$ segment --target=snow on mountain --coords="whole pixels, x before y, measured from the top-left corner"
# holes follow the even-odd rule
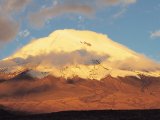
[[[111,40],[108,36],[89,31],[85,31],[71,30],[67,29],[65,30],[58,30],[54,32],[47,37],[38,39],[31,42],[16,52],[16,53],[0,62],[0,66],[1,68],[7,65],[9,69],[17,68],[18,66],[24,69],[32,69],[31,74],[35,77],[41,76],[38,71],[49,73],[57,77],[63,77],[65,78],[77,76],[82,77],[80,78],[95,79],[99,80],[109,75],[115,77],[122,76],[120,77],[131,76],[135,76],[140,79],[139,75],[142,74],[149,76],[153,76],[157,77],[160,76],[160,65],[157,63],[142,55],[137,53],[122,45]]]

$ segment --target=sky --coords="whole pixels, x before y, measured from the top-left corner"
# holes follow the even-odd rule
[[[0,0],[0,59],[2,59],[13,54],[13,53],[21,48],[34,39],[43,37],[47,36],[51,33],[56,30],[63,29],[68,29],[89,30],[94,31],[100,33],[106,34],[113,40],[124,45],[133,50],[149,57],[156,61],[160,62],[160,0]]]

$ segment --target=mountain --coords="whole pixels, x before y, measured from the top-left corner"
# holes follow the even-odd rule
[[[19,50],[14,54],[0,61],[0,104],[9,109],[26,112],[41,113],[62,111],[75,110],[93,110],[116,109],[156,109],[160,108],[160,98],[159,100],[160,92],[160,64],[120,44],[113,41],[106,35],[100,34],[90,31],[82,31],[65,29],[67,30],[58,30],[54,32],[47,37],[31,41],[30,43]]]

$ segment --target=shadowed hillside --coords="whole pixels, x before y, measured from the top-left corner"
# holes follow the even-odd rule
[[[76,111],[62,112],[46,114],[28,115],[23,115],[11,114],[11,113],[6,111],[0,110],[0,119],[5,120],[159,120],[160,118],[160,110],[147,110],[137,111],[139,110],[131,111],[111,111],[113,110],[107,111]]]

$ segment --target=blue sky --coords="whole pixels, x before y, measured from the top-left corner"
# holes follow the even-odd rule
[[[10,0],[0,0],[0,10],[4,8],[5,14],[0,12],[0,31],[4,31],[7,32],[4,36],[4,32],[0,32],[0,60],[12,54],[33,39],[48,36],[52,32],[58,29],[71,29],[90,30],[95,31],[99,33],[103,33],[108,35],[111,39],[124,45],[155,60],[160,62],[160,0],[115,0],[115,2],[111,2],[111,0],[93,0],[96,2],[91,2],[92,0],[78,1],[80,0],[23,0],[24,3],[19,4],[18,2],[23,1],[21,0],[12,0],[16,2],[14,3],[9,3]],[[17,30],[14,26],[14,29],[5,27],[3,20],[4,16],[6,21],[10,19],[9,23],[12,23],[12,26],[17,25]],[[15,34],[11,34],[11,37],[6,38],[6,35],[8,35],[7,30],[12,32]],[[74,6],[80,7],[76,11]],[[39,11],[43,11],[46,10],[42,15]],[[48,9],[50,10],[48,14]],[[5,6],[9,6],[8,8]]]

